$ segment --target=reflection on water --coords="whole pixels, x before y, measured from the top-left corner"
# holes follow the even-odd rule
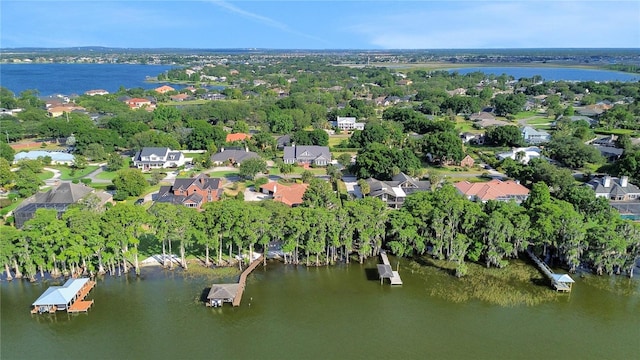
[[[251,275],[240,307],[207,308],[200,300],[204,289],[211,286],[212,279],[204,276],[184,276],[178,271],[171,272],[145,267],[141,277],[108,277],[100,280],[88,298],[96,300],[88,314],[30,315],[30,305],[50,284],[17,281],[1,283],[1,354],[3,359],[112,358],[232,358],[300,358],[309,359],[345,358],[480,359],[513,358],[587,358],[628,359],[637,356],[640,327],[640,281],[619,277],[577,277],[572,294],[558,295],[543,285],[526,284],[519,287],[511,283],[505,290],[527,293],[531,287],[551,295],[554,299],[531,305],[499,306],[470,297],[464,301],[451,301],[441,295],[447,292],[464,293],[459,280],[448,275],[440,276],[435,268],[416,267],[407,261],[400,261],[400,270],[404,283],[400,288],[382,284],[367,270],[376,268],[374,260],[367,263],[315,268],[287,266],[271,261],[266,269],[260,267]],[[483,285],[479,284],[472,292],[481,294]]]

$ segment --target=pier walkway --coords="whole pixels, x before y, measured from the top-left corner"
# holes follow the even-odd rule
[[[377,265],[380,277],[382,283],[383,279],[388,278],[390,281],[391,285],[401,285],[403,284],[398,271],[393,271],[389,261],[385,250],[380,250],[380,254],[383,264],[379,264]]]
[[[261,255],[256,259],[243,271],[241,275],[238,283],[239,287],[235,296],[232,303],[234,307],[239,306],[242,298],[243,293],[246,283],[246,279],[249,274],[261,263],[264,255]]]
[[[574,281],[569,275],[565,274],[557,274],[552,271],[546,263],[541,260],[529,249],[525,250],[529,256],[543,273],[551,282],[551,286],[557,291],[570,292]]]

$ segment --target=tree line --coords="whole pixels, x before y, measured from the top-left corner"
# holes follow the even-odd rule
[[[490,201],[484,204],[467,200],[449,183],[433,191],[415,193],[408,196],[402,209],[390,211],[380,199],[369,197],[341,202],[325,199],[317,194],[306,196],[303,206],[291,208],[272,201],[253,203],[230,199],[206,204],[203,211],[173,204],[157,203],[149,209],[126,203],[118,203],[102,213],[85,204],[74,206],[58,218],[56,210],[40,209],[20,230],[3,226],[0,259],[7,278],[26,277],[32,280],[47,273],[56,276],[75,273],[120,275],[132,270],[139,273],[141,247],[163,254],[164,266],[173,267],[175,262],[166,255],[178,252],[181,266],[188,269],[188,255],[201,259],[205,266],[230,264],[241,255],[259,248],[266,252],[273,241],[281,247],[285,263],[316,266],[356,260],[362,262],[386,247],[398,256],[413,257],[428,255],[456,263],[456,276],[466,275],[468,260],[501,269],[526,248],[533,247],[539,254],[573,272],[583,265],[600,274],[626,274],[632,277],[636,262],[640,257],[640,225],[620,218],[617,212],[593,197],[590,202],[577,205],[551,197],[547,184],[536,182],[529,198],[521,205],[511,202]]]

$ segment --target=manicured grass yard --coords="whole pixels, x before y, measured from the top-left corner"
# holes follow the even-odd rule
[[[68,167],[60,166],[53,167],[61,172],[61,180],[67,180],[80,179],[99,168],[100,167],[96,165],[92,165],[85,168],[86,169],[77,170],[72,174],[73,169]]]
[[[54,175],[54,173],[49,171],[46,171],[46,170],[38,174],[37,175],[37,176],[39,179],[44,181],[45,180],[51,179]]]

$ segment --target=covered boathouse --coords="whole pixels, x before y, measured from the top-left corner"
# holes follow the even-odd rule
[[[234,303],[235,298],[238,296],[238,291],[240,287],[240,283],[232,283],[228,284],[213,284],[207,297],[207,301],[206,305],[212,307],[220,307],[225,302]]]
[[[51,286],[32,304],[33,308],[31,311],[32,314],[41,313],[55,313],[56,311],[79,312],[87,312],[93,303],[93,300],[85,301],[84,299],[96,283],[88,278],[80,278],[76,279],[68,279],[63,286]]]

